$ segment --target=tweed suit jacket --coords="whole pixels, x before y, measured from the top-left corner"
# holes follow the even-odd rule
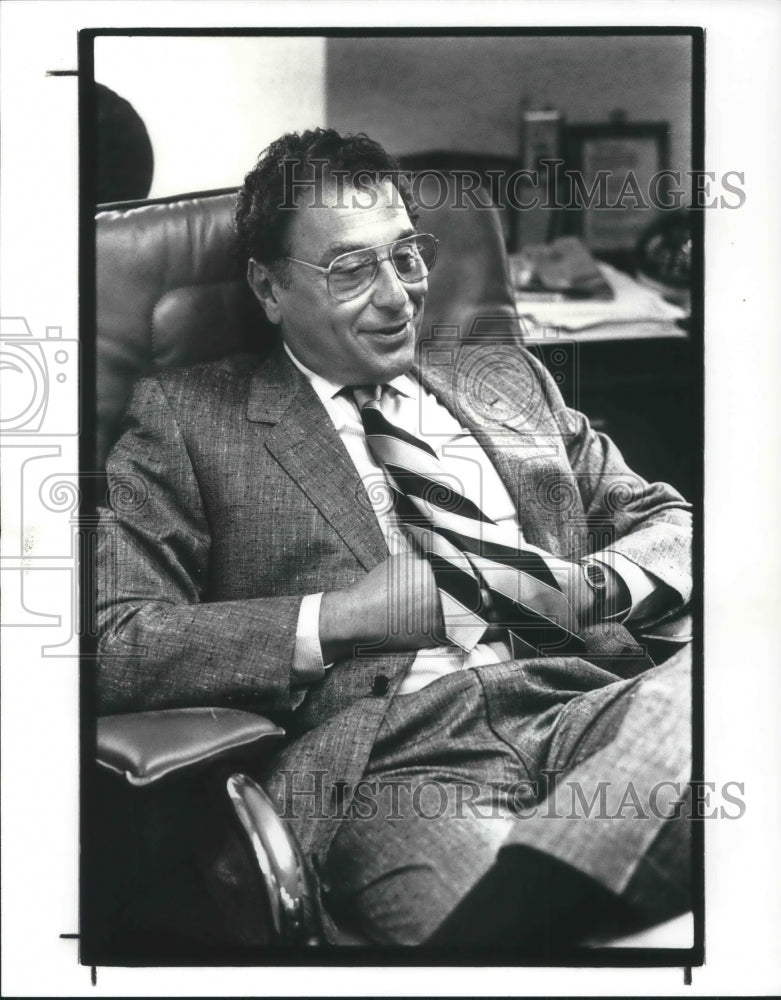
[[[300,601],[306,593],[342,589],[388,557],[387,547],[367,495],[350,458],[316,394],[277,343],[265,356],[247,354],[142,379],[133,391],[119,439],[107,463],[111,503],[101,514],[98,620],[100,636],[99,703],[103,713],[198,705],[224,705],[260,711],[282,722],[291,738],[264,781],[307,852],[323,856],[338,825],[343,793],[361,777],[386,708],[414,657],[412,653],[363,654],[337,663],[303,691],[290,679]],[[592,430],[586,418],[566,407],[551,376],[528,352],[516,351],[512,366],[497,364],[496,346],[443,341],[429,344],[416,369],[420,379],[479,441],[510,492],[526,540],[563,558],[575,560],[608,543],[670,587],[667,615],[676,615],[690,597],[690,515],[683,499],[666,484],[649,484],[629,470],[612,441]],[[578,657],[552,658],[545,662],[576,674],[578,691],[605,684],[604,670]]]

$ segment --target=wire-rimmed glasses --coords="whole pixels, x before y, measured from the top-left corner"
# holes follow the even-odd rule
[[[427,233],[418,233],[391,242],[348,252],[337,256],[328,267],[322,267],[296,258],[286,257],[290,261],[313,269],[326,274],[328,291],[332,298],[338,301],[346,301],[356,297],[371,286],[377,276],[380,262],[386,259],[390,260],[399,279],[406,283],[415,283],[426,279],[436,263],[438,242],[437,238]],[[377,252],[388,247],[387,253],[381,256]]]

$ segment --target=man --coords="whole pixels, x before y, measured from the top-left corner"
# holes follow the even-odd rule
[[[655,667],[632,637],[677,620],[689,597],[689,513],[683,499],[667,485],[649,485],[628,470],[615,446],[565,406],[549,374],[524,351],[511,380],[492,364],[491,345],[462,343],[444,359],[423,361],[419,338],[428,283],[435,280],[436,240],[416,231],[416,208],[394,160],[368,138],[316,130],[282,137],[264,152],[239,193],[235,224],[250,287],[280,337],[263,357],[244,355],[143,380],[132,395],[123,430],[107,466],[110,477],[136,477],[142,501],[105,520],[99,695],[105,713],[211,703],[247,707],[284,719],[290,740],[265,783],[318,872],[326,910],[340,925],[375,943],[467,942],[532,948],[561,946],[614,917],[645,924],[686,908],[686,824],[669,818],[688,777],[687,666],[685,650]],[[624,819],[629,786],[645,815],[623,822],[588,816],[582,799],[598,793],[612,816]],[[562,810],[560,771],[582,795]],[[595,525],[614,540],[590,553]],[[664,808],[647,808],[665,785]]]

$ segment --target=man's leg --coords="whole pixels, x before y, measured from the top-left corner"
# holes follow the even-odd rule
[[[348,926],[376,944],[417,944],[425,939],[494,863],[497,852],[514,821],[499,792],[490,782],[509,784],[518,779],[518,753],[497,739],[485,722],[487,715],[483,687],[474,671],[468,670],[440,679],[419,692],[397,697],[389,708],[374,747],[369,767],[353,801],[350,819],[342,823],[329,853],[327,906],[340,925]]]
[[[615,685],[575,698],[560,715],[545,763],[546,772],[562,772],[551,793],[537,807],[520,814],[499,851],[497,861],[440,925],[431,941],[485,945],[518,945],[557,951],[611,921],[625,931],[656,923],[685,911],[691,906],[689,821],[687,817],[691,751],[689,654],[687,650],[636,680]],[[505,893],[509,884],[539,899],[537,913]]]
[[[407,704],[421,716],[413,726],[398,726],[396,735],[412,742],[408,758],[421,761],[469,747],[471,774],[483,776],[477,811],[452,810],[455,785],[447,792],[448,806],[439,817],[440,803],[396,808],[395,820],[378,808],[373,818],[345,823],[333,846],[329,865],[334,886],[331,901],[341,916],[351,912],[366,935],[381,943],[419,943],[439,929],[433,940],[462,941],[474,944],[557,945],[595,927],[598,920],[621,912],[624,899],[645,906],[649,894],[641,889],[643,872],[651,872],[657,900],[656,920],[665,908],[687,908],[685,890],[674,903],[672,890],[686,884],[686,821],[678,823],[671,837],[665,786],[654,802],[657,815],[638,816],[634,800],[650,802],[654,787],[665,781],[687,782],[690,738],[688,669],[683,656],[634,680],[612,683],[570,699],[563,710],[552,709],[544,740],[537,716],[523,718],[523,671],[505,664],[481,678],[482,702],[467,678],[433,688],[425,699]],[[548,799],[512,818],[505,798],[498,818],[490,804],[503,801],[496,788],[513,773],[517,780],[547,770],[569,772]],[[421,725],[426,719],[435,736],[422,746]],[[656,848],[665,847],[660,871],[652,860]],[[501,719],[503,705],[518,705]],[[426,792],[441,798],[433,784]]]
[[[547,853],[583,872],[618,895],[626,894],[643,860],[658,853],[657,878],[665,884],[670,909],[678,913],[688,894],[680,888],[688,887],[690,826],[683,803],[691,774],[691,693],[690,648],[686,648],[662,665],[631,681],[576,697],[560,714],[545,763],[546,772],[562,772],[547,798],[532,815],[516,823],[506,843],[524,845]],[[648,906],[647,918],[662,920],[675,912],[660,912],[660,900]],[[633,905],[643,910],[644,904],[638,882],[631,894]]]
[[[331,848],[328,863],[331,888],[325,903],[337,923],[377,944],[419,944],[426,940],[496,861],[497,854],[514,821],[508,811],[495,808],[488,799],[475,799],[471,786],[456,786],[424,779],[419,782],[398,782],[378,786],[376,815],[344,823]]]

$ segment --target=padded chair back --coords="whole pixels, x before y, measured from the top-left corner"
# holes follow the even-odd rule
[[[113,441],[132,384],[143,375],[167,368],[211,360],[242,350],[263,350],[273,332],[245,280],[243,269],[234,258],[232,220],[235,190],[108,206],[101,209],[96,218],[97,388],[97,468],[101,469]],[[479,204],[453,208],[453,178],[445,174],[445,185],[430,177],[421,187],[420,230],[434,233],[440,240],[438,264],[429,284],[422,337],[430,337],[434,329],[463,339],[517,330],[504,246],[497,211],[482,192]]]

